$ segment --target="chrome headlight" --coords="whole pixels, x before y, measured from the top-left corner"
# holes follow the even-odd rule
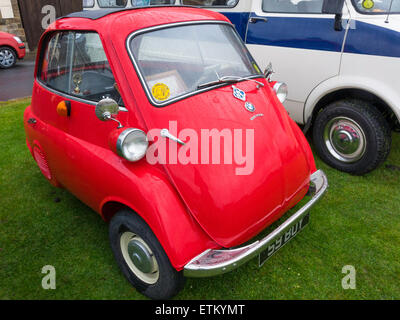
[[[288,94],[288,88],[286,84],[286,83],[281,82],[277,82],[273,87],[273,89],[275,92],[277,96],[281,103],[285,102]]]
[[[141,160],[146,154],[149,145],[148,141],[147,136],[142,130],[136,129],[125,129],[119,136],[117,140],[117,144],[116,148],[119,155],[129,161],[133,162]]]

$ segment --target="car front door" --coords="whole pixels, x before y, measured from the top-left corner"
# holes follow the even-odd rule
[[[322,14],[323,0],[253,0],[253,5],[249,20],[246,37],[246,43],[259,65],[265,67],[271,61],[276,72],[275,78],[287,82],[289,89],[289,94],[285,106],[294,120],[299,123],[304,123],[303,114],[304,103],[312,90],[323,81],[335,76],[339,73],[341,56],[345,38],[347,24],[350,18],[348,8],[344,5],[342,26],[341,30],[335,30],[335,24],[334,15]]]

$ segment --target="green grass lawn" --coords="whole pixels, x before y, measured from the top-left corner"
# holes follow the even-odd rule
[[[363,177],[350,176],[332,169],[317,159],[317,166],[325,171],[328,176],[330,187],[327,194],[312,212],[310,224],[303,232],[275,255],[259,270],[257,258],[231,273],[218,277],[202,279],[188,279],[185,288],[175,299],[400,299],[400,170],[385,165],[400,166],[400,134],[393,134],[393,150],[386,163],[377,170]],[[0,299],[144,299],[129,284],[118,269],[109,246],[107,226],[98,215],[65,190],[53,188],[42,176],[26,146],[22,120],[23,112],[30,100],[0,103]],[[45,290],[41,288],[42,268],[45,264],[55,266],[57,274],[57,290]],[[346,265],[354,265],[356,272],[356,290],[344,290],[341,285],[342,269]]]

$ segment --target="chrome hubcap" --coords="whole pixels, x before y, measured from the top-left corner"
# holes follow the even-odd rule
[[[146,283],[151,284],[156,283],[159,277],[159,268],[156,260],[152,251],[141,237],[131,232],[124,232],[121,236],[120,240],[121,250],[125,261],[132,272],[141,280]]]
[[[0,51],[0,65],[2,65],[3,67],[7,67],[12,66],[15,60],[14,56],[10,50],[6,49]]]
[[[338,160],[348,163],[352,163],[358,161],[365,154],[366,148],[366,140],[364,132],[360,126],[353,120],[345,117],[337,117],[329,121],[324,130],[324,141],[330,153]]]

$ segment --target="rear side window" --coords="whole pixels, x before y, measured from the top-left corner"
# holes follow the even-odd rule
[[[215,6],[224,7],[235,7],[238,2],[238,0],[181,0],[181,4],[186,5],[198,6],[203,7],[211,7]]]
[[[77,32],[60,32],[52,35],[49,40],[42,59],[40,77],[41,82],[54,90],[86,100],[97,102],[107,97],[111,98],[122,104],[121,97],[107,59],[98,33],[88,32],[83,33]]]
[[[302,14],[307,13],[322,14],[323,0],[263,0],[262,4],[262,8],[264,12],[278,13],[295,13]]]

